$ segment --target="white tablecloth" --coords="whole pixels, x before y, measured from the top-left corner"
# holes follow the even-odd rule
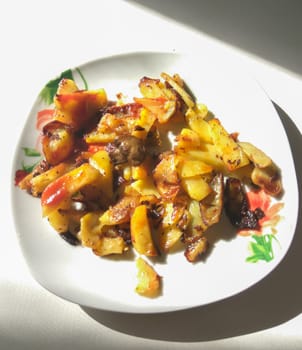
[[[302,263],[301,211],[293,244],[286,258],[274,272],[257,285],[233,298],[199,308],[170,314],[138,315],[121,314],[89,309],[58,298],[41,287],[32,277],[21,252],[15,230],[11,211],[10,194],[12,179],[11,165],[18,138],[35,97],[45,83],[62,71],[90,60],[119,52],[154,50],[163,50],[172,52],[201,50],[229,59],[236,60],[258,80],[274,103],[288,135],[293,152],[300,191],[302,175],[301,157],[302,103],[302,28],[300,18],[302,6],[300,1],[164,1],[57,1],[11,0],[0,3],[1,65],[0,83],[1,91],[1,185],[0,276],[0,350],[69,349],[203,349],[302,349],[302,284],[300,271]]]

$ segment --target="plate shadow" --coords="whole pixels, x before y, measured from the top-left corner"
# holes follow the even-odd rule
[[[167,313],[153,314],[131,314],[106,311],[80,306],[85,313],[101,324],[116,331],[133,336],[159,340],[182,342],[191,342],[215,340],[248,334],[270,328],[281,324],[299,315],[302,311],[302,280],[297,272],[297,267],[302,266],[302,256],[301,252],[302,242],[302,210],[301,206],[302,190],[302,160],[300,153],[302,146],[302,135],[289,117],[277,104],[273,103],[283,124],[289,140],[295,164],[300,196],[299,203],[298,221],[292,244],[282,262],[266,277],[250,288],[232,297],[207,305],[186,310]],[[230,282],[233,277],[230,271]]]

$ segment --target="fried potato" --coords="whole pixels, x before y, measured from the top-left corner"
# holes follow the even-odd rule
[[[239,145],[254,165],[259,168],[265,168],[271,165],[273,163],[272,162],[271,158],[266,155],[263,151],[256,147],[252,144],[248,142],[238,142]]]
[[[113,167],[108,153],[104,150],[100,150],[92,155],[89,159],[89,164],[99,171],[101,176],[99,176],[97,183],[98,187],[100,187],[107,197],[107,198],[112,199],[113,195]]]
[[[159,295],[161,291],[161,278],[150,264],[146,262],[143,258],[139,257],[136,261],[137,275],[137,279],[138,281],[135,290],[137,293],[145,297],[155,297]]]
[[[208,183],[199,175],[195,175],[197,176],[182,178],[181,180],[181,184],[183,188],[190,197],[191,198],[195,200],[200,201],[211,193],[212,190]]]
[[[218,152],[218,155],[221,157],[229,171],[232,171],[248,164],[249,160],[248,158],[241,148],[227,132],[222,125],[220,121],[216,117],[208,122],[211,128],[212,138]]]
[[[32,177],[31,181],[30,179],[31,192],[33,196],[39,196],[44,190],[47,186],[58,178],[66,173],[72,169],[73,165],[70,163],[65,163],[63,162],[59,164],[40,174],[36,176]]]
[[[141,256],[154,258],[182,247],[187,262],[194,263],[207,251],[211,232],[207,229],[220,221],[224,206],[228,205],[224,188],[225,179],[235,178],[245,186],[263,190],[271,196],[279,196],[282,192],[281,172],[271,158],[251,143],[238,141],[238,133],[229,134],[219,119],[210,113],[206,105],[197,103],[188,91],[184,82],[178,74],[170,75],[163,72],[160,79],[144,77],[139,81],[140,96],[133,96],[134,102],[126,102],[126,95],[119,91],[116,101],[108,101],[105,90],[79,90],[75,82],[69,79],[61,79],[54,100],[54,109],[39,111],[37,126],[42,133],[41,141],[44,159],[37,165],[21,167],[16,174],[16,185],[36,197],[41,196],[42,214],[63,238],[73,244],[80,243],[99,256],[122,254],[132,248],[138,257],[136,261],[137,275],[136,293],[145,297],[155,297],[161,294],[162,280],[151,264]],[[28,168],[33,169],[27,176]]]
[[[131,238],[132,243],[136,251],[140,254],[147,256],[154,256],[158,255],[157,250],[154,244],[153,240],[150,226],[149,221],[147,215],[147,206],[142,204],[136,207],[132,216],[130,220]]]
[[[210,165],[200,160],[191,159],[188,157],[182,156],[177,163],[177,170],[179,174],[180,177],[183,178],[193,177],[197,175],[201,175],[209,173],[213,171],[213,167]]]
[[[99,109],[103,107],[107,104],[107,97],[106,93],[104,89],[94,90],[84,90],[60,94],[56,94],[54,100],[56,111],[54,119],[62,123],[71,127],[75,130],[85,127],[89,122],[96,114]]]

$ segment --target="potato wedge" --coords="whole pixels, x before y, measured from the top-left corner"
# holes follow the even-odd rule
[[[212,172],[213,171],[213,167],[204,162],[200,160],[194,160],[184,156],[182,157],[181,157],[177,165],[177,169],[180,177],[183,178],[193,177],[197,175],[201,175]]]
[[[185,116],[187,123],[192,130],[197,133],[202,141],[208,143],[213,143],[212,139],[211,130],[210,126],[206,120],[204,120],[204,116],[197,113],[193,110],[192,109],[188,109]]]
[[[142,296],[147,297],[154,297],[158,296],[161,290],[161,278],[150,264],[146,262],[143,258],[139,257],[136,261],[137,275],[137,279],[138,281],[136,286],[135,291]]]
[[[187,106],[187,107],[192,108],[196,105],[195,104],[191,96],[186,92],[182,86],[180,86],[176,80],[175,78],[175,80],[170,76],[166,73],[162,72],[164,73],[161,73],[161,77],[170,84],[175,91],[179,94]]]
[[[195,200],[199,201],[203,199],[211,193],[212,191],[211,187],[209,185],[201,176],[197,175],[192,177],[183,178],[182,177],[181,184],[183,188],[190,197],[191,198]]]
[[[207,237],[201,237],[189,244],[188,245],[186,249],[184,254],[187,260],[192,263],[196,261],[202,254],[206,252],[208,246],[208,242],[206,238]]]
[[[263,151],[256,147],[252,144],[248,142],[238,142],[239,145],[254,165],[259,168],[264,168],[269,166],[273,163],[272,162],[271,158],[266,155]]]
[[[100,213],[96,212],[91,212],[86,214],[81,218],[80,223],[80,227],[79,238],[83,246],[90,247],[88,248],[96,249],[100,241],[100,239],[102,232],[102,228],[99,221]]]
[[[70,163],[65,163],[63,162],[59,164],[42,173],[38,175],[33,177],[30,181],[31,188],[31,192],[33,196],[39,196],[49,184],[72,169],[73,165]]]
[[[207,228],[207,227],[204,222],[201,215],[200,206],[199,202],[195,200],[191,200],[189,204],[188,210],[190,215],[190,221],[188,229],[184,236],[185,240],[185,242],[191,242],[193,239],[194,241],[196,237],[201,237],[203,233]]]
[[[168,98],[163,97],[159,97],[157,98],[134,98],[135,102],[140,104],[156,116],[159,123],[163,124],[168,122],[171,117],[175,114],[176,110],[176,101],[167,99]]]
[[[132,215],[134,210],[139,203],[139,197],[125,195],[114,205],[109,207],[109,209],[104,212],[100,217],[100,221],[101,227],[108,226],[113,226],[130,222],[131,215]]]
[[[241,148],[227,132],[222,125],[218,118],[214,118],[208,122],[211,128],[213,142],[217,149],[219,157],[221,157],[229,171],[232,171],[248,164],[249,160],[248,158]]]
[[[149,221],[147,215],[147,209],[146,205],[140,205],[136,207],[130,221],[131,239],[133,246],[138,253],[147,256],[158,256],[157,250],[154,244],[153,240],[150,226]]]
[[[92,155],[89,159],[89,164],[99,171],[101,176],[99,178],[97,182],[98,186],[99,186],[104,194],[110,199],[112,199],[113,195],[113,167],[108,153],[104,150],[100,150]]]
[[[218,151],[215,145],[209,144],[205,144],[199,149],[194,148],[190,149],[182,150],[177,149],[176,151],[176,155],[181,158],[182,156],[186,159],[198,160],[203,162],[214,168],[219,171],[225,172],[227,169],[225,164],[220,155],[219,157]]]
[[[170,226],[172,227],[167,227],[163,229],[163,231],[159,233],[159,246],[161,250],[162,251],[166,253],[173,248],[178,241],[179,243],[181,236],[182,238],[183,233],[179,228],[175,226]]]
[[[63,78],[60,82],[58,86],[57,93],[59,95],[67,94],[69,93],[73,93],[79,90],[75,82],[71,79]]]
[[[61,123],[55,122],[49,122],[43,129],[43,135],[41,139],[42,146],[44,155],[48,163],[52,165],[56,165],[64,161],[72,154],[75,144],[75,138],[72,130],[68,127]]]
[[[41,196],[41,200],[43,216],[47,216],[53,211],[62,208],[63,204],[70,200],[71,196],[75,193],[79,191],[81,188],[98,180],[100,176],[99,171],[94,168],[87,163],[85,163],[80,166],[66,173],[49,184],[43,191]]]
[[[177,160],[174,153],[167,153],[162,155],[163,156],[160,162],[158,163],[153,172],[153,179],[158,191],[163,198],[168,199],[174,199],[180,190],[180,182],[178,174],[176,168],[176,164]]]
[[[180,133],[176,138],[176,142],[175,149],[181,149],[185,150],[195,148],[200,148],[201,146],[201,140],[197,132],[194,131],[188,128],[183,128]]]
[[[142,196],[153,195],[159,198],[160,196],[159,192],[155,186],[152,179],[153,178],[147,177],[134,181],[129,187],[130,187],[136,191]]]
[[[139,118],[135,121],[135,124],[132,132],[132,136],[134,136],[138,138],[145,139],[147,135],[154,123],[156,119],[156,115],[145,108],[142,108],[140,114]]]
[[[98,242],[95,247],[92,248],[92,249],[94,253],[95,254],[99,256],[106,256],[116,254],[123,254],[128,248],[123,238],[119,236],[113,237],[101,236]]]
[[[54,228],[56,232],[61,233],[67,232],[69,228],[69,217],[67,213],[64,213],[64,211],[54,210],[48,217],[48,221],[50,225]]]

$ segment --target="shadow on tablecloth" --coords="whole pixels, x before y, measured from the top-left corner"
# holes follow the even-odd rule
[[[302,255],[301,251],[302,243],[302,209],[300,203],[297,227],[292,244],[286,256],[273,272],[252,287],[234,296],[218,302],[192,309],[160,314],[132,314],[120,313],[98,310],[80,306],[88,315],[101,324],[119,332],[138,337],[170,341],[187,342],[206,341],[226,338],[248,334],[274,327],[292,319],[302,312],[302,281],[301,277]],[[302,158],[300,154],[302,147],[302,135],[289,117],[278,105],[274,104],[288,136],[295,163],[301,203],[302,193]]]
[[[252,54],[274,63],[300,75],[302,74],[302,38],[301,34],[302,28],[301,14],[302,10],[302,2],[298,0],[283,1],[273,0],[263,0],[259,1],[251,0],[173,0],[172,2],[160,0],[127,0],[135,5],[152,12],[159,16],[162,16],[182,24],[199,32],[205,34]]]

